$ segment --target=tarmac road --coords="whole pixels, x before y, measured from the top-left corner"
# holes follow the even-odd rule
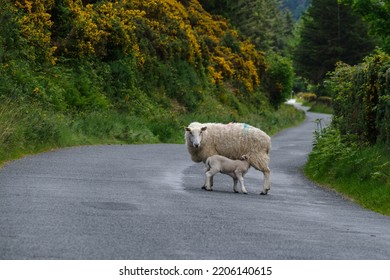
[[[10,163],[0,170],[0,259],[205,259],[390,259],[390,218],[364,209],[333,192],[317,186],[305,179],[300,170],[311,149],[313,131],[316,127],[314,120],[319,118],[328,119],[326,115],[307,113],[307,119],[301,126],[285,130],[272,138],[271,165],[271,190],[267,196],[259,196],[263,182],[263,175],[252,168],[245,178],[249,195],[232,193],[232,179],[225,175],[216,175],[213,193],[200,189],[204,182],[203,165],[192,163],[184,145],[159,144],[155,145],[130,145],[90,146],[65,149],[28,157]]]

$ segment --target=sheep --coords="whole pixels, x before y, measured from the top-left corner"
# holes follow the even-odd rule
[[[212,191],[213,180],[213,176],[219,172],[223,174],[226,174],[232,177],[234,182],[233,189],[234,193],[238,193],[237,186],[237,181],[239,181],[241,186],[242,193],[247,194],[247,191],[244,185],[244,180],[243,178],[248,171],[250,167],[249,161],[247,156],[243,155],[241,160],[232,160],[220,155],[214,155],[206,159],[206,168],[205,173],[206,177],[205,184],[203,188],[209,191]]]
[[[270,182],[269,155],[271,147],[271,138],[264,132],[259,129],[244,123],[231,123],[227,124],[213,123],[207,123],[203,124],[198,122],[194,122],[185,128],[185,140],[188,151],[191,156],[192,161],[205,163],[208,157],[215,155],[221,155],[233,160],[237,160],[243,155],[248,155],[250,165],[264,174],[264,182],[263,191],[259,194],[266,195],[270,189]]]

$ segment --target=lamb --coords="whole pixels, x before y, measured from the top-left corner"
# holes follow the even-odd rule
[[[209,191],[212,191],[213,180],[213,176],[219,172],[231,176],[233,179],[234,184],[233,187],[233,191],[238,194],[237,185],[237,181],[240,181],[241,189],[244,194],[247,194],[247,191],[244,185],[244,180],[243,178],[248,171],[250,167],[247,155],[243,155],[241,160],[232,160],[220,155],[215,155],[210,157],[206,161],[206,173],[205,171],[206,179],[205,184],[203,188]]]
[[[194,122],[185,128],[185,137],[187,149],[191,156],[192,161],[205,163],[208,157],[215,155],[221,155],[233,160],[237,160],[243,155],[248,155],[250,166],[264,173],[264,183],[263,190],[260,194],[266,195],[270,189],[270,182],[269,155],[271,147],[271,138],[264,132],[259,129],[244,123],[231,123],[227,124],[213,123],[203,123]]]

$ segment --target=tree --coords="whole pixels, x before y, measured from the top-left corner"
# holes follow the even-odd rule
[[[220,14],[230,19],[231,23],[246,37],[250,38],[257,48],[264,51],[270,51],[283,52],[287,45],[287,41],[292,33],[294,22],[293,16],[288,9],[283,9],[283,3],[279,0],[238,0],[210,1],[203,0],[205,1],[200,1],[207,11]]]
[[[350,64],[355,64],[361,61],[363,57],[373,50],[374,45],[368,34],[368,27],[348,6],[339,3],[338,0],[313,0],[307,12],[303,17],[303,26],[300,35],[300,40],[294,52],[294,57],[295,67],[297,74],[309,80],[314,84],[320,84],[326,76],[327,72],[333,70],[336,62],[341,61]]]
[[[291,60],[285,57],[283,57],[275,53],[269,53],[266,57],[266,62],[269,66],[262,80],[264,89],[267,93],[271,104],[274,108],[278,108],[283,102],[289,98],[292,91],[293,75],[293,69]]]
[[[310,0],[283,0],[284,6],[288,8],[291,12],[295,20],[299,19],[302,14],[307,8],[309,5]]]
[[[348,4],[352,7],[352,9],[358,13],[363,16],[364,20],[369,23],[370,29],[370,33],[379,39],[379,43],[382,48],[390,54],[390,1],[372,0],[339,0],[340,2]]]

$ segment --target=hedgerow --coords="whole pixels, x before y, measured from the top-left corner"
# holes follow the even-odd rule
[[[327,82],[327,87],[333,94],[334,119],[333,122],[343,135],[349,135],[356,138],[358,142],[371,144],[380,143],[390,145],[390,56],[384,52],[378,51],[375,53],[365,58],[364,62],[355,66],[351,66],[344,63],[339,63]]]

